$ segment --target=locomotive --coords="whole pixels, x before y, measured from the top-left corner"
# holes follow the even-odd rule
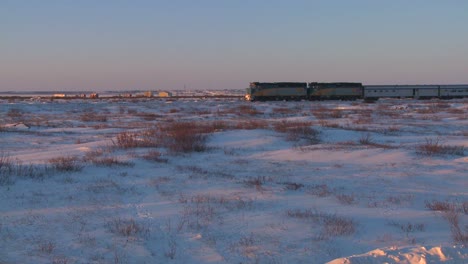
[[[352,82],[332,82],[328,83],[322,82],[313,82],[309,83],[303,82],[252,82],[246,92],[245,99],[249,101],[284,100],[350,100],[363,99],[367,101],[374,101],[380,98],[404,98],[425,99],[436,98],[447,99],[468,97],[468,85],[382,85],[362,85],[362,83]]]

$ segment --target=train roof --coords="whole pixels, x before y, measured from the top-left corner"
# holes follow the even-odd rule
[[[430,89],[447,88],[453,88],[457,89],[458,88],[463,89],[468,88],[468,84],[457,84],[455,85],[364,85],[365,90],[366,89]]]
[[[256,87],[260,88],[262,87],[266,88],[269,87],[273,88],[278,87],[307,87],[307,83],[305,82],[251,82],[250,85],[251,88]]]

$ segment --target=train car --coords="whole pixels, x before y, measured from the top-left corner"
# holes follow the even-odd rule
[[[370,85],[368,86],[364,86],[364,99],[369,100],[376,100],[383,97],[388,98],[407,98],[424,99],[435,98],[439,96],[439,86],[435,85]]]
[[[439,97],[444,99],[459,98],[468,97],[468,85],[440,85],[439,88]]]
[[[363,97],[363,88],[362,83],[343,82],[329,83],[322,83],[314,82],[309,84],[309,92],[308,96],[310,100],[332,100],[336,99],[343,100],[355,100]]]
[[[247,90],[245,97],[246,100],[250,101],[279,100],[296,100],[307,99],[307,83],[299,82],[278,82],[268,83],[256,82],[252,82]]]

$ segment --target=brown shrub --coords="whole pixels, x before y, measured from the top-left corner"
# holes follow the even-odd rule
[[[456,208],[456,204],[452,202],[444,201],[439,201],[435,200],[431,202],[427,201],[425,201],[425,207],[430,210],[435,211],[448,211],[455,210]]]
[[[208,148],[206,144],[207,140],[207,135],[203,133],[206,132],[206,127],[202,126],[195,122],[173,122],[175,123],[170,123],[161,128],[163,132],[164,136],[163,141],[165,146],[171,151],[176,153],[180,153],[199,152],[206,151]]]
[[[138,134],[136,133],[126,132],[122,132],[117,135],[116,140],[117,140],[116,145],[121,148],[135,148],[139,146]]]

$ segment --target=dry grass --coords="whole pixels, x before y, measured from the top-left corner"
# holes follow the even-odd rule
[[[254,177],[244,180],[243,182],[246,186],[250,187],[254,187],[257,191],[263,191],[264,189],[264,187],[263,187],[267,182],[271,181],[271,179],[265,176],[256,176],[258,177]]]
[[[54,251],[56,247],[55,243],[51,242],[52,241],[40,241],[38,244],[38,249],[41,253],[50,254]]]
[[[274,130],[277,132],[284,133],[287,140],[296,142],[301,141],[305,141],[306,144],[316,144],[320,141],[318,135],[319,137],[319,132],[311,127],[312,123],[310,122],[304,122],[296,121],[298,122],[288,121],[282,121],[274,124]]]
[[[317,238],[323,240],[339,236],[345,236],[352,235],[356,230],[356,224],[353,220],[340,216],[334,214],[330,214],[309,209],[303,210],[298,209],[294,210],[287,210],[287,214],[289,217],[302,219],[311,221],[316,224],[320,224],[322,228],[321,232]]]
[[[16,108],[11,108],[13,109],[9,109],[6,115],[8,117],[12,120],[16,122],[19,122],[23,120],[23,117],[25,113],[23,110]]]
[[[398,228],[407,235],[405,236],[409,238],[409,234],[412,233],[417,232],[421,232],[425,231],[425,224],[423,223],[399,223],[394,221],[390,221],[392,222],[387,223],[391,226],[397,227]]]
[[[107,122],[108,118],[105,114],[99,114],[93,111],[87,111],[81,115],[79,119],[83,122]]]
[[[107,226],[110,232],[116,234],[127,237],[141,235],[148,235],[150,231],[149,228],[142,224],[138,223],[132,218],[128,219],[117,218],[110,220],[107,224]]]
[[[196,199],[184,206],[182,213],[182,219],[178,227],[178,231],[185,227],[194,230],[199,230],[208,226],[210,226],[217,216],[217,213],[213,204],[205,201]]]
[[[375,142],[373,138],[370,133],[366,133],[362,135],[361,135],[357,142],[358,144],[372,147],[390,149],[394,148],[396,147],[387,144],[383,144]]]
[[[136,113],[138,114],[134,114],[139,117],[145,121],[153,121],[157,119],[158,118],[164,117],[162,115],[153,113]]]
[[[10,170],[10,169],[13,165],[11,158],[6,154],[2,152],[0,152],[0,172],[2,172],[4,170]]]
[[[435,211],[442,211],[440,212],[447,211],[451,211],[456,210],[457,206],[455,203],[447,201],[440,201],[434,200],[430,202],[429,201],[425,201],[425,207],[430,210]]]
[[[250,119],[248,120],[243,120],[236,122],[236,123],[233,128],[236,129],[254,130],[255,129],[267,129],[271,126],[270,125],[267,121],[259,119]]]
[[[367,133],[363,135],[359,138],[359,141],[358,139],[359,144],[364,145],[371,145],[375,144],[375,143],[370,133]]]
[[[145,155],[144,153],[143,158],[149,161],[151,161],[161,163],[167,163],[169,159],[165,158],[161,152],[154,150],[150,150],[152,151],[148,151]]]
[[[356,196],[353,194],[336,194],[335,196],[340,203],[346,205],[351,205],[357,202],[356,200]]]
[[[138,131],[128,131],[120,132],[116,137],[115,142],[113,139],[113,144],[117,147],[126,149],[131,148],[142,148],[161,147],[163,143],[163,133],[158,125],[154,127],[148,128]],[[133,127],[138,127],[138,125],[134,124]],[[146,127],[144,124],[139,127]]]
[[[285,185],[285,189],[288,190],[296,191],[304,187],[304,184],[300,183],[292,182],[285,182],[281,184]]]
[[[256,109],[252,104],[242,104],[229,109],[224,113],[228,113],[235,114],[241,116],[254,116],[259,115],[262,113]]]
[[[118,166],[134,166],[134,163],[133,163],[129,161],[122,161],[118,159],[115,157],[98,157],[100,158],[96,158],[89,160],[91,163],[97,166],[109,167]]]
[[[463,156],[465,155],[465,151],[464,146],[456,146],[446,145],[442,144],[440,138],[430,139],[432,138],[426,138],[425,143],[420,144],[416,147],[418,155],[419,154],[428,156],[439,155],[450,155]]]
[[[320,197],[326,197],[332,194],[332,189],[331,191],[327,184],[320,184],[316,185],[308,186],[305,191],[309,194]]]
[[[272,113],[275,115],[288,115],[295,114],[297,113],[297,109],[289,107],[276,107],[272,109]]]
[[[425,202],[427,209],[434,211],[438,211],[442,213],[442,217],[449,223],[453,241],[457,244],[461,244],[468,247],[468,223],[463,227],[460,223],[460,214],[468,214],[468,202],[459,203],[455,202],[445,201],[440,201],[434,200],[430,202],[428,201]]]
[[[61,157],[53,158],[49,160],[49,163],[55,170],[63,172],[70,172],[81,171],[84,167],[82,163],[80,158],[76,156],[64,156],[66,157]]]

